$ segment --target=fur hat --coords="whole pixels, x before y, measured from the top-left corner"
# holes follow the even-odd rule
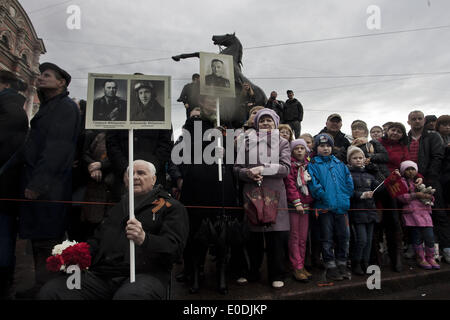
[[[309,151],[310,153],[310,150],[307,145],[306,141],[303,139],[297,139],[295,140],[294,140],[290,143],[291,151],[292,152],[296,146],[301,145],[303,145],[308,153]]]
[[[362,156],[365,156],[364,152],[358,147],[354,146],[350,146],[347,150],[347,163],[350,163],[350,159],[353,154],[356,153],[360,153],[364,155]]]
[[[409,161],[403,161],[400,165],[400,173],[403,175],[407,168],[412,167],[417,171],[418,171],[418,167],[416,163],[412,161],[408,160]]]

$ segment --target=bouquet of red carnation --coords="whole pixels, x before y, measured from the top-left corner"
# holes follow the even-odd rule
[[[46,266],[49,271],[54,272],[65,271],[69,265],[78,265],[81,270],[86,269],[90,266],[91,262],[91,257],[88,244],[84,242],[78,243],[74,241],[72,242],[66,240],[62,243],[54,247],[52,251],[52,256],[48,257],[46,261]]]

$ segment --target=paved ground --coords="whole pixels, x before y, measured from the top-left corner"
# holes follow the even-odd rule
[[[314,278],[308,283],[299,283],[289,275],[285,282],[285,287],[279,290],[272,289],[266,280],[266,273],[263,269],[263,276],[261,281],[256,283],[250,283],[244,286],[237,285],[234,279],[229,279],[229,293],[225,296],[216,291],[215,272],[215,266],[210,255],[208,256],[205,271],[205,278],[202,284],[200,292],[196,294],[190,294],[188,284],[172,281],[172,300],[272,300],[309,299],[374,299],[378,300],[413,299],[417,300],[430,299],[450,299],[450,265],[442,263],[442,269],[438,271],[429,271],[418,269],[415,265],[414,260],[405,260],[405,270],[401,274],[390,271],[388,267],[382,268],[381,277],[381,290],[368,290],[366,283],[368,276],[355,276],[350,280],[335,282],[333,286],[319,287],[318,283],[323,275],[323,270],[311,270]],[[17,244],[17,263],[15,284],[18,291],[32,287],[34,282],[34,274],[30,250],[25,240],[19,240]],[[174,277],[182,269],[182,265],[176,265],[173,273]]]

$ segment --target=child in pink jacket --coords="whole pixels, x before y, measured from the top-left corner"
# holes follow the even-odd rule
[[[439,265],[434,258],[434,243],[433,224],[431,216],[432,211],[431,206],[423,204],[419,199],[427,199],[434,200],[431,195],[416,191],[415,181],[418,171],[418,167],[416,163],[412,161],[405,161],[400,164],[400,173],[396,172],[402,176],[402,181],[409,191],[396,197],[404,204],[402,217],[404,225],[411,228],[411,238],[416,254],[418,264],[421,268],[428,269],[440,269]],[[426,244],[424,249],[423,242]]]
[[[309,192],[307,184],[311,179],[306,169],[308,163],[307,159],[307,155],[310,151],[304,139],[298,139],[291,142],[291,169],[289,175],[284,179],[288,204],[291,207],[295,207],[295,211],[290,207],[289,214],[290,223],[289,256],[294,271],[293,275],[297,281],[307,282],[312,276],[304,267],[309,220],[308,211],[313,200]]]

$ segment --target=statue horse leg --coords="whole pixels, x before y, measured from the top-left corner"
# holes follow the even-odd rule
[[[199,58],[200,56],[199,52],[193,52],[195,53],[182,54],[174,56],[172,56],[172,59],[175,61],[180,61],[180,59],[183,59],[195,57]]]

